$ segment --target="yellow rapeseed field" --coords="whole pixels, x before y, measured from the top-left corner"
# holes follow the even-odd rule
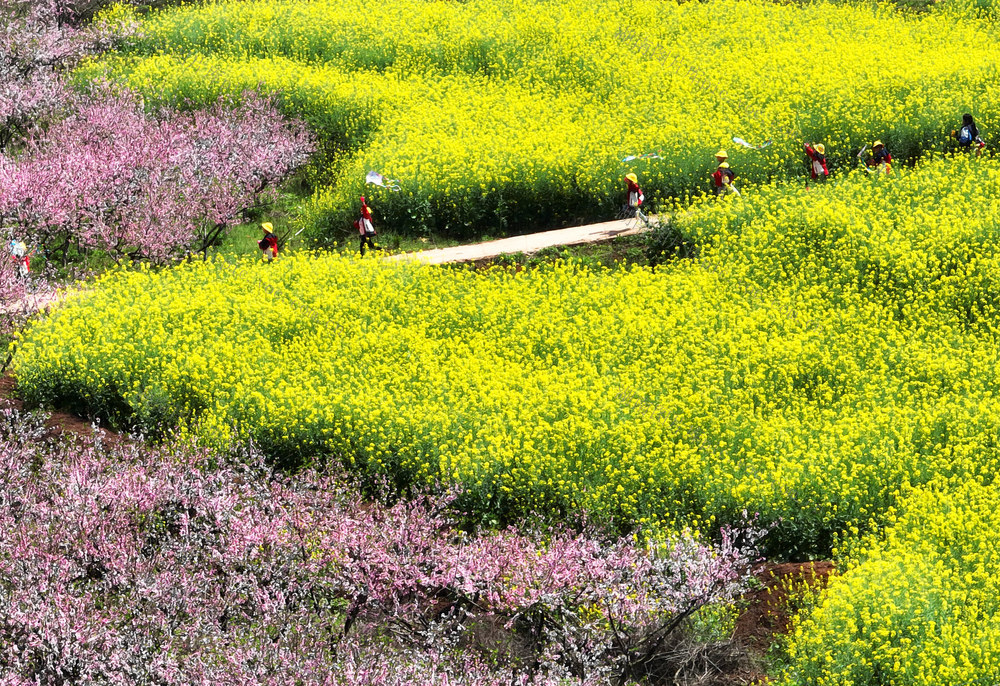
[[[325,158],[328,185],[317,190],[305,221],[319,233],[348,229],[366,170],[374,169],[402,182],[400,194],[370,188],[379,222],[400,232],[442,231],[457,236],[544,228],[585,218],[613,217],[621,200],[622,174],[635,170],[653,203],[706,190],[715,150],[725,145],[742,183],[804,174],[801,141],[822,141],[836,171],[853,165],[860,147],[881,138],[898,158],[941,149],[964,111],[974,113],[988,139],[1000,125],[998,78],[1000,59],[991,22],[937,12],[915,15],[865,3],[797,5],[745,0],[674,4],[642,0],[623,5],[609,0],[471,0],[463,3],[402,0],[268,1],[215,3],[166,11],[144,22],[147,37],[129,52],[85,68],[86,77],[108,68],[115,78],[142,91],[151,101],[208,102],[221,93],[259,87],[279,95],[289,113],[303,116],[341,152]],[[774,140],[765,151],[749,151],[731,143],[734,135],[756,144]],[[625,155],[658,152],[662,158],[623,163]]]
[[[967,184],[987,196],[1000,194],[1000,169],[989,160],[940,160],[878,180],[858,175],[818,191],[763,191],[758,199],[701,207],[682,225],[695,232],[701,216],[725,232],[703,238],[705,257],[666,268],[597,273],[567,264],[516,274],[498,270],[478,273],[324,255],[299,255],[273,264],[192,263],[164,273],[125,272],[108,275],[95,294],[67,305],[28,331],[14,361],[20,389],[30,401],[71,401],[120,420],[134,416],[147,425],[178,420],[211,444],[226,444],[234,433],[253,437],[281,459],[328,452],[352,464],[409,479],[462,482],[471,505],[488,516],[538,510],[577,511],[626,522],[728,521],[747,509],[778,525],[777,539],[794,551],[817,553],[828,548],[833,533],[878,519],[906,488],[942,474],[980,480],[1000,469],[1000,396],[997,392],[994,296],[1000,273],[994,239],[1000,207],[961,196]]]
[[[1000,551],[1000,489],[960,481],[952,485],[940,483],[915,491],[903,502],[884,535],[870,538],[855,556],[842,576],[833,579],[824,600],[794,631],[790,651],[793,662],[781,683],[788,685],[849,686],[892,684],[911,686],[971,685],[991,686],[1000,680]]]
[[[400,484],[462,484],[462,505],[485,521],[507,522],[528,512],[576,513],[627,527],[717,526],[753,513],[774,526],[770,549],[789,560],[835,553],[841,573],[790,636],[782,686],[993,685],[1000,681],[1000,501],[994,476],[1000,472],[1000,164],[953,152],[946,133],[971,111],[992,148],[1000,122],[995,9],[987,0],[940,3],[920,15],[873,3],[781,4],[752,0],[673,4],[650,0],[500,0],[438,1],[256,0],[181,7],[150,16],[136,45],[80,69],[83,80],[104,73],[142,92],[149,103],[198,104],[256,87],[276,95],[287,114],[304,117],[326,142],[310,178],[321,182],[302,220],[318,235],[348,230],[359,193],[370,195],[380,228],[461,236],[536,229],[615,214],[626,171],[636,171],[654,206],[685,205],[669,229],[697,248],[698,258],[611,272],[565,262],[529,271],[469,271],[322,254],[287,255],[274,264],[216,261],[108,274],[95,290],[34,323],[17,343],[13,365],[20,391],[29,402],[70,404],[124,425],[153,430],[174,427],[216,447],[250,436],[285,467],[313,458],[338,459],[360,473],[388,474]],[[700,198],[718,146],[727,147],[745,196],[718,201]],[[906,162],[887,176],[855,172],[857,150],[878,138]],[[824,142],[834,176],[828,184],[805,189],[801,141]],[[361,185],[369,168],[401,181],[399,194]],[[771,146],[751,151],[733,145],[732,136]],[[621,162],[637,153],[658,153],[659,159]]]

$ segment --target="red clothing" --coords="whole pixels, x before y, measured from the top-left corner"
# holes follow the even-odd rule
[[[825,178],[829,174],[825,156],[817,151],[808,144],[804,144],[805,152],[811,161],[810,165],[811,179],[817,179],[820,172]]]
[[[643,192],[637,183],[635,183],[630,179],[626,178],[627,188],[628,205],[631,207],[637,207],[642,205],[644,198]]]
[[[361,218],[355,221],[355,225],[359,232],[359,236],[375,235],[374,225],[372,219],[372,214],[365,200],[364,196],[361,196]]]
[[[268,232],[259,244],[262,250],[266,254],[268,249],[270,249],[272,253],[272,257],[277,257],[278,251],[278,241],[276,236],[272,233]]]
[[[716,189],[721,188],[725,185],[731,184],[735,177],[734,172],[730,169],[720,167],[711,175]],[[728,181],[724,181],[724,179],[728,179]]]

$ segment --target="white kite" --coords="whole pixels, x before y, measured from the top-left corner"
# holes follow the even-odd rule
[[[660,154],[663,151],[658,151],[657,153],[653,153],[631,154],[621,159],[622,162],[627,162],[635,160],[656,159],[666,159]]]
[[[386,179],[380,174],[374,171],[368,171],[365,180],[366,184],[371,184],[385,188],[391,191],[400,191],[400,185],[398,180]]]
[[[758,146],[755,146],[749,143],[745,139],[738,137],[733,137],[733,142],[747,148],[754,150],[761,150],[771,145],[773,141],[770,139],[766,140],[764,143]]]

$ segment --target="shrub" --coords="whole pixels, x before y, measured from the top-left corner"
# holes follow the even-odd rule
[[[557,530],[543,533],[509,531],[460,534],[447,510],[449,497],[422,497],[394,504],[365,502],[341,482],[312,471],[291,478],[270,476],[253,448],[221,456],[179,445],[154,451],[125,441],[109,448],[96,439],[55,445],[44,440],[43,418],[6,410],[0,413],[0,661],[0,679],[5,683],[283,683],[365,685],[418,682],[483,686],[517,683],[555,686],[570,671],[586,686],[604,685],[657,661],[682,632],[684,619],[708,604],[729,602],[744,587],[753,559],[753,530],[725,532],[722,545],[714,549],[685,534],[649,545]],[[489,621],[518,638],[526,650],[520,663],[491,665],[466,628]]]
[[[996,486],[939,481],[910,493],[900,504],[885,532],[867,538],[853,555],[845,574],[832,580],[823,602],[796,628],[790,647],[793,662],[782,683],[799,685],[836,683],[863,686],[895,682],[915,685],[966,684],[990,686],[1000,678],[1000,592],[997,581],[1000,569],[999,498]]]

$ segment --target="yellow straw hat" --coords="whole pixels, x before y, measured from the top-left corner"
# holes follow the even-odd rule
[[[727,161],[726,163],[725,161],[719,164],[719,168],[723,168],[726,169],[730,168],[730,166]]]
[[[268,222],[266,222],[261,224],[262,229],[266,232],[271,232],[273,231],[273,227],[272,223]]]
[[[876,140],[873,144],[873,148],[884,147],[883,143],[879,140]]]
[[[824,144],[820,143],[815,145],[815,150],[821,154],[825,154],[825,148]]]
[[[720,149],[715,155],[715,157],[720,158],[728,158],[728,154],[726,150],[724,149]]]
[[[628,173],[630,174],[626,174],[625,178],[631,181],[637,185],[638,181],[636,174],[632,173]]]

